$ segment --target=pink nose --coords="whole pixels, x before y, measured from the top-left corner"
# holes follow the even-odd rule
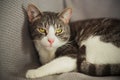
[[[51,45],[54,41],[54,39],[48,39],[48,41]]]

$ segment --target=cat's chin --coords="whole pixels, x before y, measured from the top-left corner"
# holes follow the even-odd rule
[[[53,47],[52,47],[46,47],[47,52],[48,51],[53,51],[57,49]]]

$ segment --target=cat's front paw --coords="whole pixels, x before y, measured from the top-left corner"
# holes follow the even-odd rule
[[[28,70],[26,74],[26,78],[34,78],[43,77],[39,75],[39,71],[36,69],[30,69],[32,70]]]

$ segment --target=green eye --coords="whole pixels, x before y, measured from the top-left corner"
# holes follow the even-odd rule
[[[46,32],[46,30],[42,28],[39,28],[39,32],[44,33]]]
[[[62,29],[57,29],[56,32],[57,34],[62,33]]]

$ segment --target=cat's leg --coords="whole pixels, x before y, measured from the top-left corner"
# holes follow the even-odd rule
[[[85,46],[83,46],[79,49],[79,53],[77,57],[77,66],[78,72],[84,73],[88,75],[97,76],[106,76],[115,75],[119,76],[120,74],[120,64],[94,64],[86,61],[86,55],[85,48],[86,50]]]
[[[72,71],[76,69],[76,60],[77,59],[66,56],[61,57],[57,58],[46,64],[41,67],[36,69],[28,70],[27,74],[26,72],[26,77],[29,78],[34,78],[41,77],[49,75],[62,73],[67,72],[68,72]]]
[[[84,73],[88,75],[97,76],[108,76],[112,75],[113,77],[113,75],[118,76],[120,76],[120,64],[93,64],[89,62],[85,61],[84,61],[79,65],[78,66],[79,70],[77,71]]]
[[[81,72],[81,68],[80,68],[82,65],[83,61],[87,60],[86,59],[86,54],[85,50],[86,48],[83,44],[83,46],[79,48],[79,54],[77,54],[77,69],[80,73]]]

